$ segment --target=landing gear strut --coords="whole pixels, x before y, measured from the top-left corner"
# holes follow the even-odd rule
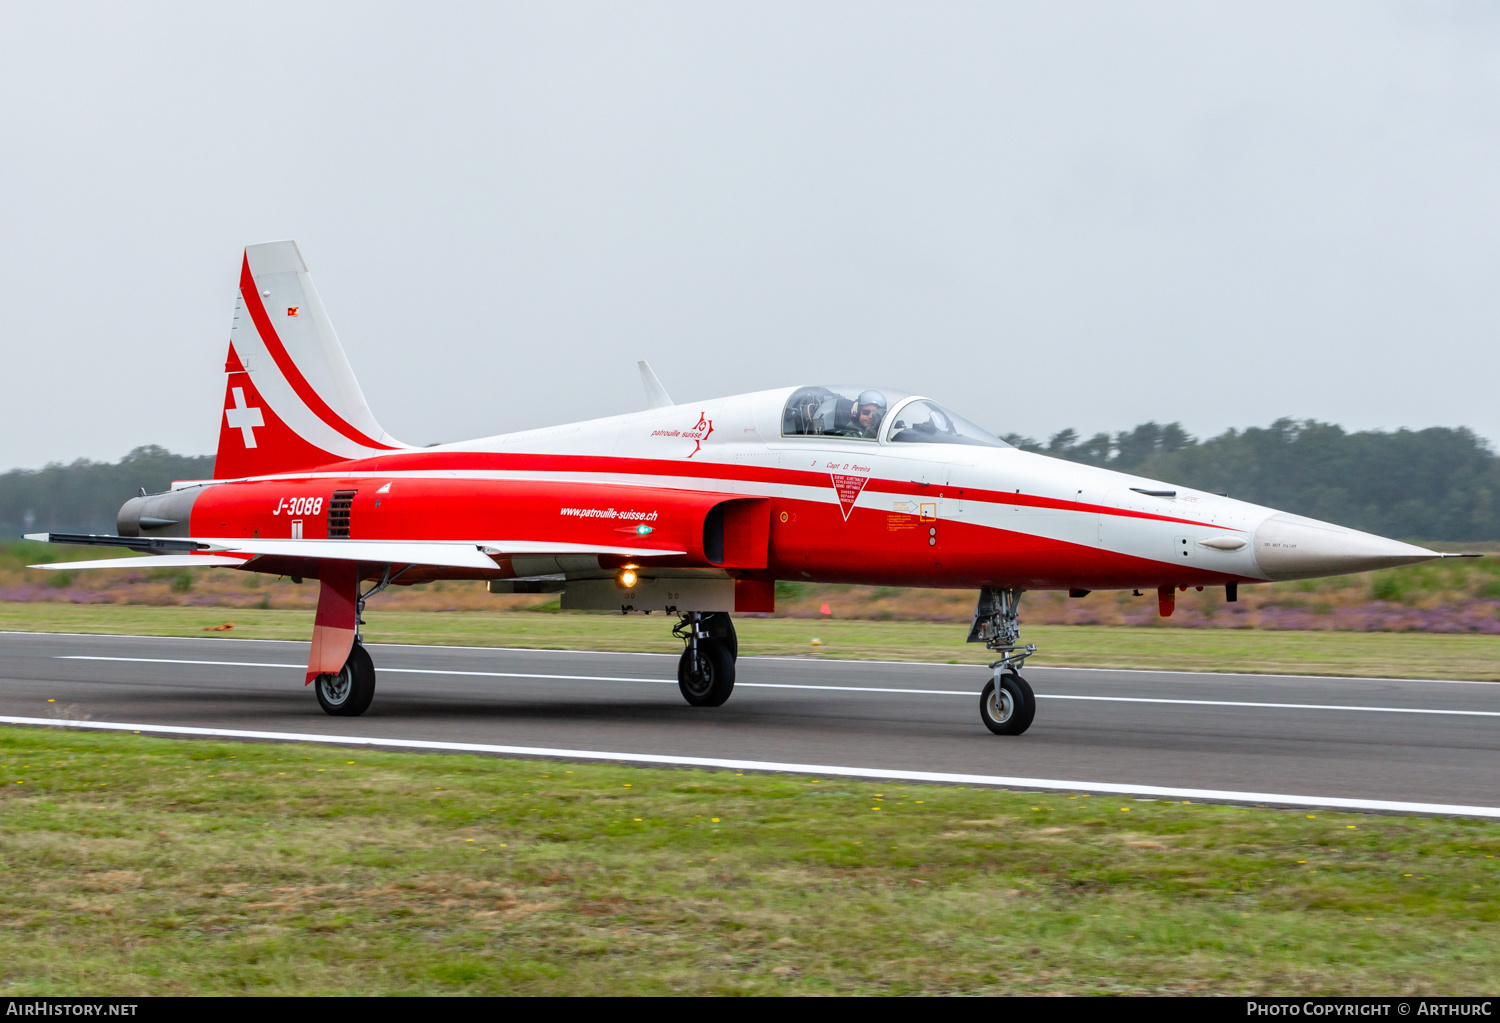
[[[1018,674],[1027,658],[1037,650],[1034,644],[1020,645],[1019,638],[1018,609],[1021,589],[981,589],[967,642],[984,642],[988,649],[999,654],[999,659],[989,664],[994,676],[982,691],[980,705],[981,720],[993,734],[1020,735],[1028,729],[1035,715],[1035,697],[1030,685]]]
[[[678,671],[679,688],[686,701],[693,706],[716,707],[725,703],[733,691],[737,653],[737,638],[730,616],[723,612],[686,612],[673,630],[673,635],[685,641],[685,647],[680,659]]]
[[[373,699],[376,683],[376,674],[371,657],[363,646],[359,627],[365,624],[363,614],[367,600],[387,587],[407,569],[402,569],[392,574],[391,566],[386,565],[378,583],[363,593],[359,592],[358,575],[353,578],[354,615],[353,620],[354,635],[347,658],[338,673],[323,673],[314,680],[314,691],[323,710],[331,716],[360,716],[368,709]]]

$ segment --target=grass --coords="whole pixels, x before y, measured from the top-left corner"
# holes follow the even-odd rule
[[[1325,632],[1059,626],[1023,626],[1023,637],[1039,646],[1036,665],[1303,674],[1500,680],[1500,637],[1456,634]],[[365,637],[372,642],[676,652],[682,647],[670,637],[669,619],[584,613],[384,612],[372,600]],[[305,640],[311,635],[312,611],[0,602],[0,630]],[[982,646],[964,643],[966,628],[952,623],[737,618],[742,653],[753,655],[800,655],[848,659],[878,659],[981,664],[988,659]],[[227,632],[207,632],[229,620],[235,627]]]
[[[0,734],[0,983],[4,995],[120,994],[1066,993],[1457,994],[1487,991],[1500,971],[1500,823],[1366,816],[808,778],[181,740],[6,727]]]

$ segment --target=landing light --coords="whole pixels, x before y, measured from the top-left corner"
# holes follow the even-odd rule
[[[633,571],[627,569],[620,574],[619,579],[620,584],[627,588],[633,587],[637,581],[637,574]]]

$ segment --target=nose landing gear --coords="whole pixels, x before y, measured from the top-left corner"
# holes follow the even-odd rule
[[[1021,589],[981,589],[967,642],[984,642],[987,648],[999,654],[999,659],[989,664],[994,676],[982,691],[980,705],[981,720],[992,733],[1002,735],[1020,735],[1029,728],[1035,715],[1035,697],[1030,685],[1018,674],[1027,658],[1037,650],[1034,644],[1020,645],[1019,639],[1018,609]]]
[[[733,691],[737,653],[737,638],[730,616],[723,612],[686,612],[673,630],[673,635],[686,641],[678,670],[679,688],[685,700],[692,706],[717,707],[727,701]]]

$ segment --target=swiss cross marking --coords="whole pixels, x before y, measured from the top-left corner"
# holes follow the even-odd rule
[[[244,388],[233,387],[234,407],[225,409],[229,428],[241,430],[246,449],[257,448],[257,441],[253,432],[253,427],[264,427],[264,422],[261,409],[257,407],[247,407],[244,395]]]

